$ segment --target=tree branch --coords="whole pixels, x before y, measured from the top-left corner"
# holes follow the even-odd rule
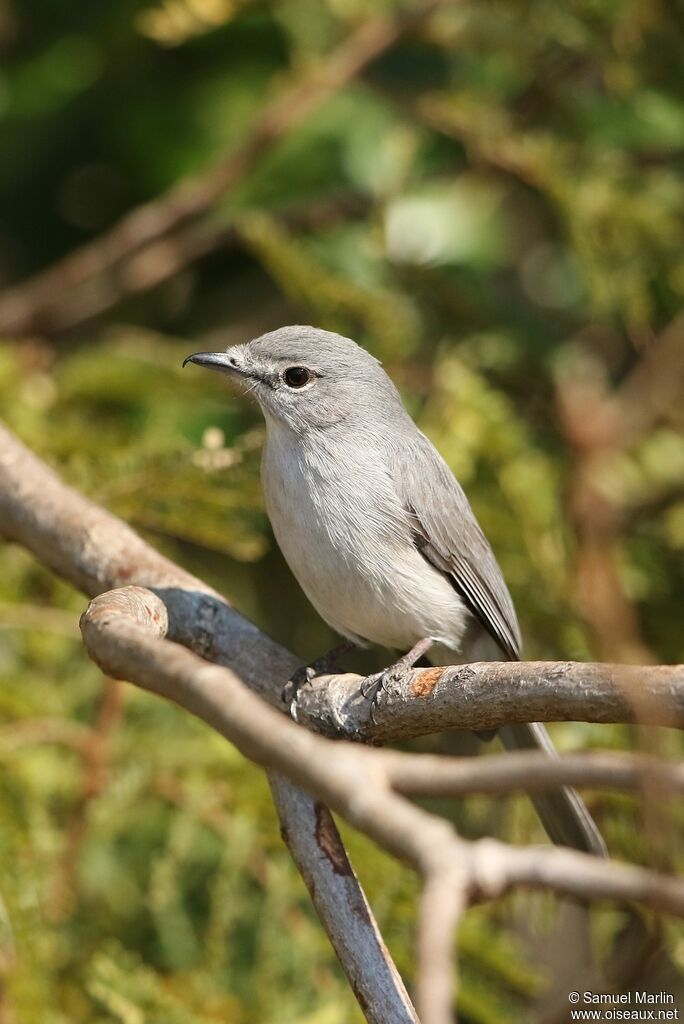
[[[488,730],[510,722],[584,721],[598,723],[631,723],[637,720],[652,725],[684,727],[684,665],[636,666],[596,663],[552,662],[486,662],[455,666],[415,669],[400,679],[386,672],[371,719],[368,700],[359,693],[363,678],[353,674],[316,677],[298,692],[297,721],[325,734],[365,740],[384,741],[420,736],[452,729]]]
[[[561,786],[586,787],[602,787],[637,791],[647,782],[663,794],[684,794],[684,764],[671,764],[645,755],[588,751],[562,754],[551,760],[545,751],[520,751],[469,758],[454,758],[425,754],[414,756],[392,751],[383,751],[383,767],[393,788],[407,796],[432,797],[454,797],[479,794],[500,794],[516,792],[541,792]]]

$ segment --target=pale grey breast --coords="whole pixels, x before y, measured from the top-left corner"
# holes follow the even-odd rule
[[[362,435],[320,431],[314,440],[294,436],[288,428],[267,415],[267,439],[262,461],[262,480],[266,506],[277,541],[291,569],[311,603],[333,629],[357,643],[370,642],[397,649],[407,649],[427,635],[457,652],[472,617],[449,580],[426,560],[413,543],[410,522],[394,486],[384,452],[386,448],[368,427]]]

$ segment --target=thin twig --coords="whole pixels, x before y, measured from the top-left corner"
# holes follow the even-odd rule
[[[416,1002],[420,1013],[424,1020],[437,1024],[450,1024],[453,1018],[451,1010],[456,992],[455,978],[456,970],[453,953],[458,926],[467,906],[469,890],[469,878],[452,859],[443,866],[437,865],[426,877],[420,901],[418,929],[418,975]]]

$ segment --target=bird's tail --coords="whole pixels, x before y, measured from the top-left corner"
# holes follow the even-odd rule
[[[603,857],[608,857],[605,843],[587,808],[577,792],[568,786],[556,790],[530,795],[548,835],[554,843]],[[507,750],[539,749],[554,757],[558,756],[546,728],[541,723],[513,723],[498,728],[498,734]]]

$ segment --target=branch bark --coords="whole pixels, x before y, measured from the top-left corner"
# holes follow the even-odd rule
[[[379,742],[414,737],[452,729],[489,730],[510,722],[584,721],[598,723],[629,723],[637,720],[652,725],[684,727],[684,665],[634,666],[598,663],[553,662],[487,663],[416,669],[399,678],[390,673],[384,674],[371,720],[369,701],[359,693],[363,678],[353,674],[317,677],[298,692],[297,721],[324,734]]]

